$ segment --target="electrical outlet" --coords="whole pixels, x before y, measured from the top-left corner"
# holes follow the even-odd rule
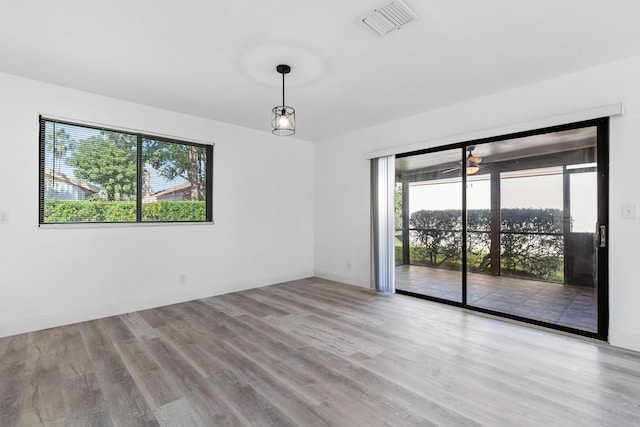
[[[178,275],[178,284],[182,285],[186,284],[187,278],[186,274],[182,273]]]
[[[8,211],[0,211],[0,224],[4,224],[8,223]]]

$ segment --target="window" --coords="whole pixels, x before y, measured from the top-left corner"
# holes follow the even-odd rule
[[[138,133],[71,123],[40,117],[40,224],[109,223],[206,222],[212,222],[212,174],[213,146],[170,139]]]

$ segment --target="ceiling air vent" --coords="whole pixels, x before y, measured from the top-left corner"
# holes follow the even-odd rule
[[[361,17],[360,20],[363,25],[372,30],[378,35],[382,37],[386,36],[396,30],[398,30],[419,19],[416,13],[411,10],[403,1],[397,0],[389,3],[374,10],[373,12]]]

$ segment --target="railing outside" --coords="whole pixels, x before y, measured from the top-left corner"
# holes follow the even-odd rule
[[[562,211],[555,209],[503,209],[500,213],[500,274],[504,275],[550,281],[562,282],[564,274],[564,245]],[[462,264],[462,219],[460,210],[450,210],[430,211],[422,210],[411,213],[409,228],[409,256],[410,264],[422,265],[439,268],[459,270]],[[491,247],[490,210],[469,210],[467,214],[467,264],[470,271],[490,274],[492,268]],[[403,228],[396,228],[396,259],[401,261]]]

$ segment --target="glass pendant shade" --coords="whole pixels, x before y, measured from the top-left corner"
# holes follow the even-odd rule
[[[295,112],[294,108],[286,106],[277,106],[272,109],[272,114],[271,123],[273,128],[272,133],[279,136],[289,136],[295,134]]]

